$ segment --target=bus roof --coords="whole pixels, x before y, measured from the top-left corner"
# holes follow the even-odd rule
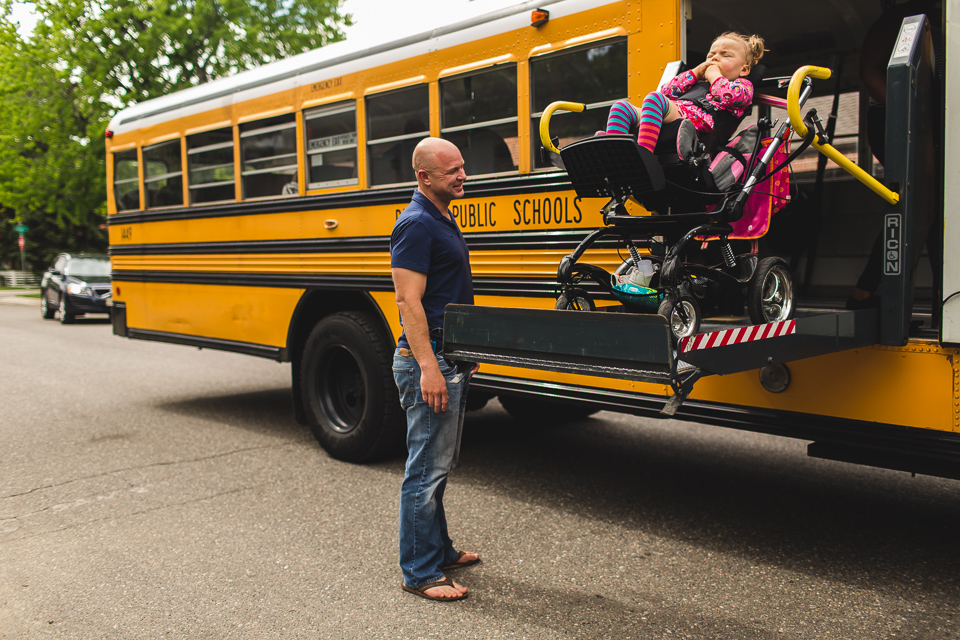
[[[262,96],[421,54],[529,25],[529,12],[538,8],[548,8],[554,18],[617,2],[619,0],[528,0],[486,13],[460,20],[429,30],[402,36],[388,42],[372,44],[363,38],[336,43],[226,77],[143,102],[119,111],[111,121],[108,128],[116,134]],[[857,90],[858,49],[868,26],[880,13],[880,0],[845,0],[841,4],[828,0],[809,0],[800,11],[788,0],[765,5],[754,0],[731,0],[720,5],[710,0],[688,0],[691,19],[687,24],[687,40],[693,47],[707,43],[722,30],[731,29],[763,35],[772,54],[764,59],[769,75],[789,74],[800,64],[836,65],[837,55],[846,58],[840,81],[845,90]],[[783,10],[792,13],[789,21],[783,18]],[[690,55],[698,55],[695,48]]]
[[[455,36],[443,46],[450,46],[492,33],[529,25],[529,12],[538,8],[550,7],[552,18],[611,3],[618,0],[530,0],[515,5],[373,46],[363,40],[339,42],[206,83],[143,102],[122,110],[113,117],[108,128],[116,134],[153,123],[147,120],[161,121],[230,104],[235,94],[244,93],[243,100],[324,79],[315,74],[328,69],[326,76],[331,77],[431,51],[431,43],[437,39]]]

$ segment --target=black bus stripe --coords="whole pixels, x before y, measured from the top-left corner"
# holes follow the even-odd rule
[[[394,291],[391,276],[376,275],[271,274],[267,273],[197,272],[113,270],[112,278],[115,285],[127,282],[162,283],[262,287],[268,287],[365,291]],[[478,295],[496,295],[508,297],[556,297],[558,290],[556,280],[512,278],[474,277],[474,293]],[[584,283],[593,296],[603,299],[613,299],[596,288]]]
[[[323,211],[346,208],[357,208],[394,205],[402,209],[410,201],[415,187],[411,185],[405,187],[287,198],[250,202],[119,213],[108,216],[108,225],[116,225],[175,220],[196,219],[298,212]],[[549,173],[539,173],[466,183],[467,198],[488,198],[497,196],[540,193],[573,189],[565,174]]]
[[[127,255],[241,254],[389,252],[389,236],[363,236],[346,238],[325,238],[212,242],[115,245],[110,248],[111,255],[119,256]],[[520,231],[485,233],[469,233],[464,236],[471,251],[507,250],[512,251],[573,250],[593,229],[576,228],[556,231]],[[620,240],[612,237],[599,239],[593,246],[599,248],[616,248],[623,245]]]

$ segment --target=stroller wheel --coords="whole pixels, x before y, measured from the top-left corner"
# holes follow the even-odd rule
[[[591,311],[595,310],[595,304],[587,292],[578,288],[569,288],[559,297],[554,308],[561,310],[568,310]]]
[[[701,320],[701,314],[699,305],[693,296],[684,295],[675,303],[671,297],[664,298],[659,307],[658,313],[668,319],[669,326],[674,338],[678,340],[682,338],[694,335],[698,332]]]
[[[795,306],[795,294],[790,269],[785,261],[777,257],[769,257],[761,259],[748,287],[748,310],[751,321],[754,325],[787,320],[793,317]]]

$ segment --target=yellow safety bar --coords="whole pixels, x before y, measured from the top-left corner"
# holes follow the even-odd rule
[[[800,68],[793,74],[788,88],[787,107],[789,118],[794,131],[801,137],[805,137],[808,132],[808,128],[804,123],[800,112],[799,99],[804,80],[808,76],[819,79],[827,79],[831,77],[832,72],[825,68],[808,65]],[[890,190],[832,146],[821,143],[815,134],[811,144],[820,152],[832,160],[858,180],[893,205],[899,201],[899,194]]]
[[[549,133],[549,122],[554,112],[560,110],[575,112],[581,112],[585,110],[585,105],[581,103],[577,103],[558,101],[549,104],[541,116],[540,125],[540,139],[543,147],[555,153],[559,153],[559,149],[552,143]]]

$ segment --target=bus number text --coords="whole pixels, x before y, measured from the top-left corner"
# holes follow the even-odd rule
[[[311,91],[314,92],[323,91],[338,87],[342,84],[342,77],[338,77],[315,83],[311,84]]]

